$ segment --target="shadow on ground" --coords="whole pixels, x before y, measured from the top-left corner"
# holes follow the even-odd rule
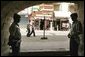
[[[53,52],[49,51],[51,52],[20,52],[20,56],[69,56],[70,54],[70,52],[68,51],[51,51]],[[9,55],[10,56],[12,56],[11,52]]]

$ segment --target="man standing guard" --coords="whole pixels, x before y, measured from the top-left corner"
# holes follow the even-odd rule
[[[78,49],[80,42],[80,40],[79,35],[82,34],[82,26],[80,22],[80,21],[77,20],[78,15],[76,14],[78,13],[73,13],[70,15],[73,22],[72,25],[70,33],[68,34],[68,38],[70,38],[70,52],[71,56],[78,56]]]

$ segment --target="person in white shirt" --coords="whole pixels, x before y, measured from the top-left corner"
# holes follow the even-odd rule
[[[34,21],[31,21],[30,26],[30,31],[31,29],[30,36],[31,36],[32,32],[34,37],[35,37],[35,32]]]

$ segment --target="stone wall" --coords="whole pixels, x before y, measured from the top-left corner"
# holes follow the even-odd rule
[[[83,34],[81,36],[80,41],[79,52],[79,56],[84,56],[84,2],[79,2],[78,5],[79,9],[78,7],[79,10],[78,11],[79,19],[78,17],[79,21],[81,21],[83,29]]]

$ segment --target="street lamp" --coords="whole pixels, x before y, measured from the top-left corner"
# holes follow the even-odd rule
[[[47,37],[45,37],[45,15],[44,17],[44,27],[43,31],[44,30],[43,35],[44,36],[40,38],[42,39],[47,39]]]

